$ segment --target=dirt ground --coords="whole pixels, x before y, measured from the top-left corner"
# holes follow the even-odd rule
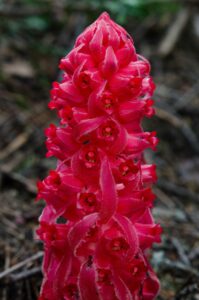
[[[41,279],[42,244],[36,240],[34,232],[38,225],[38,219],[44,203],[34,203],[36,192],[36,181],[40,178],[44,178],[48,170],[55,166],[55,160],[45,158],[45,138],[42,130],[51,123],[56,122],[56,116],[47,108],[50,87],[53,80],[59,80],[58,60],[70,50],[76,37],[100,12],[79,8],[64,10],[54,4],[46,12],[29,5],[20,7],[13,1],[7,1],[5,6],[0,6],[0,139],[0,260],[0,300],[36,300],[38,295]],[[197,1],[186,1],[176,12],[166,11],[161,17],[150,14],[141,20],[129,16],[124,25],[134,39],[137,51],[149,59],[152,66],[152,73],[157,87],[154,98],[156,105],[156,117],[144,122],[144,128],[157,131],[160,142],[156,153],[146,152],[146,158],[157,165],[159,181],[154,188],[157,198],[153,212],[157,222],[161,224],[164,230],[161,244],[155,245],[151,258],[154,267],[161,281],[161,291],[158,300],[199,300],[199,184],[199,55],[199,5]]]

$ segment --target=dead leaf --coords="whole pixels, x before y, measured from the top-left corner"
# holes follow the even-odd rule
[[[10,76],[17,76],[25,78],[33,78],[35,74],[33,67],[31,65],[28,61],[20,60],[16,60],[12,62],[7,62],[3,63],[2,69],[5,75]]]

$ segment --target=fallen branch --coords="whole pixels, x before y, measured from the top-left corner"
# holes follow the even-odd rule
[[[161,263],[161,265],[160,267],[162,270],[175,272],[175,270],[178,271],[182,272],[182,271],[187,273],[193,275],[199,276],[199,274],[198,270],[192,267],[186,265],[178,261],[172,261],[168,259],[164,259]]]
[[[0,169],[0,173],[1,173],[22,186],[25,187],[26,190],[32,194],[34,194],[34,196],[37,192],[36,184],[34,183],[29,179],[17,173],[8,171],[6,168],[6,166],[1,166]]]
[[[188,9],[184,9],[180,10],[176,17],[174,22],[169,28],[165,36],[161,42],[159,46],[158,51],[159,55],[163,56],[164,57],[169,55],[173,50],[176,44],[179,39],[184,28],[188,21],[189,17],[190,14]]]
[[[199,81],[197,81],[183,96],[179,97],[179,99],[174,104],[175,109],[178,110],[182,109],[188,105],[193,99],[195,96],[196,98],[199,92]]]
[[[35,267],[29,270],[25,270],[19,273],[15,274],[11,274],[10,277],[10,278],[13,283],[13,281],[15,282],[21,280],[26,279],[30,277],[34,276],[38,274],[41,274],[41,267]]]
[[[20,134],[8,145],[8,146],[1,151],[0,152],[0,160],[2,160],[4,159],[17,150],[25,144],[30,136],[31,132],[27,133],[28,132],[24,132]]]
[[[0,273],[0,279],[1,279],[7,276],[17,270],[23,267],[31,262],[32,262],[38,259],[43,257],[43,252],[41,251],[37,253],[21,262],[20,262],[17,264],[9,268],[8,268],[4,271]]]
[[[182,242],[181,244],[179,240],[178,242],[178,239],[174,237],[171,237],[171,241],[174,246],[175,247],[179,257],[184,264],[188,266],[192,265],[190,263],[189,257],[186,255],[185,250],[182,244]]]
[[[179,196],[183,198],[187,198],[187,199],[195,201],[197,203],[199,203],[199,196],[196,194],[183,187],[179,186],[172,182],[170,182],[166,180],[161,179],[159,180],[158,181],[158,186],[162,189],[168,192],[170,192],[174,195]]]
[[[156,116],[159,118],[168,122],[173,126],[179,129],[182,133],[191,146],[193,150],[197,153],[199,153],[199,142],[196,135],[195,134],[185,120],[181,119],[179,116],[175,115],[174,114],[163,109],[159,108],[156,107]]]

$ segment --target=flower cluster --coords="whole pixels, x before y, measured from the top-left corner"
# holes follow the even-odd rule
[[[50,108],[56,110],[60,119],[60,126],[51,125],[46,131],[48,155],[58,158],[57,170],[51,170],[46,178],[38,184],[38,199],[46,200],[46,205],[40,218],[40,226],[36,233],[44,243],[45,253],[43,264],[44,277],[39,300],[150,300],[155,298],[159,289],[159,282],[148,261],[147,252],[154,242],[160,242],[161,227],[154,223],[151,210],[155,196],[150,187],[156,180],[155,166],[146,163],[143,157],[143,151],[147,148],[155,149],[157,144],[156,132],[143,132],[141,124],[142,117],[151,117],[154,113],[152,95],[155,86],[150,76],[150,66],[148,61],[136,53],[132,39],[123,28],[112,21],[107,13],[104,13],[76,39],[75,46],[69,54],[61,60],[60,67],[64,74],[61,83],[55,82],[51,94]]]

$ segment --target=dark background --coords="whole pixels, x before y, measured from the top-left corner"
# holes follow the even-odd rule
[[[198,212],[199,202],[198,192],[199,188],[199,65],[199,1],[151,1],[143,0],[81,1],[53,0],[49,1],[29,0],[18,1],[12,0],[0,0],[0,183],[1,188],[0,211],[0,300],[35,300],[38,294],[41,278],[41,243],[35,240],[34,232],[38,224],[38,217],[44,203],[34,203],[36,192],[36,181],[46,175],[48,170],[55,166],[55,160],[45,158],[45,138],[42,130],[52,122],[56,122],[56,115],[47,108],[52,80],[59,80],[60,76],[58,65],[59,60],[70,51],[78,34],[104,10],[108,11],[114,19],[125,27],[133,37],[138,52],[148,58],[152,65],[152,73],[157,87],[154,98],[156,102],[156,117],[143,123],[146,130],[157,130],[160,141],[157,152],[146,152],[147,160],[157,164],[159,180],[154,188],[157,198],[153,212],[156,219],[164,228],[162,243],[153,247],[152,263],[161,281],[162,287],[159,299],[174,299],[199,300],[199,216]],[[9,268],[15,265],[15,271]]]

